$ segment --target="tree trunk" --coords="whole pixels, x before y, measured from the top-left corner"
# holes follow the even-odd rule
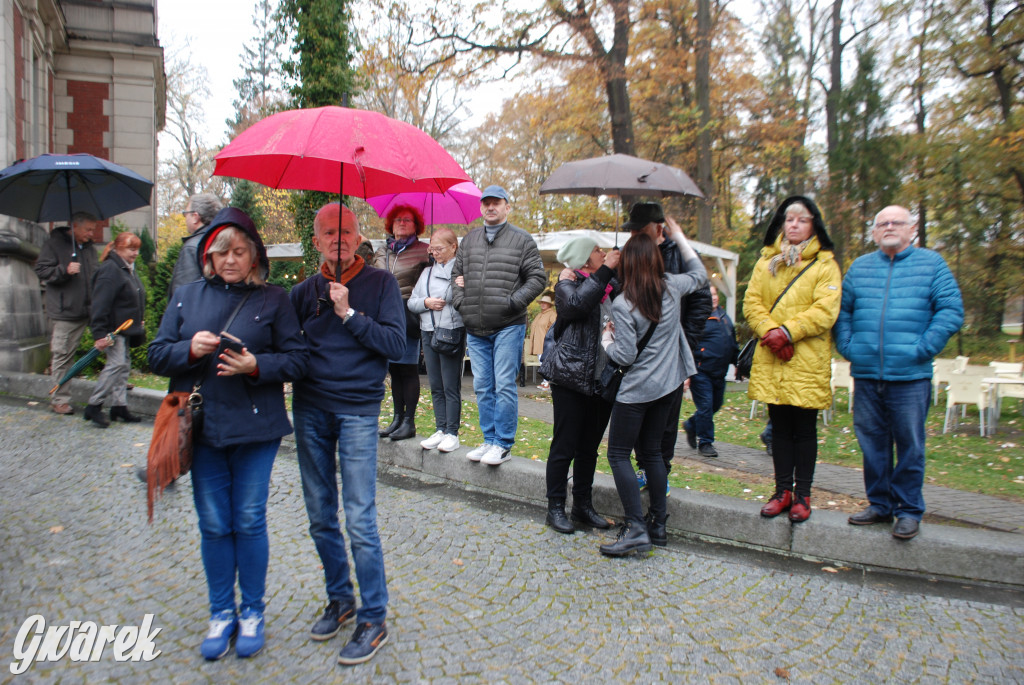
[[[834,0],[831,10],[831,50],[829,63],[830,73],[830,81],[825,100],[827,136],[827,158],[829,178],[829,190],[825,203],[829,210],[829,228],[835,247],[835,258],[842,264],[845,251],[847,230],[840,218],[840,209],[842,205],[842,198],[840,194],[840,175],[838,155],[839,139],[838,121],[840,102],[843,90],[842,77],[842,57],[843,47],[840,34],[842,23],[841,14],[842,0]]]
[[[711,118],[710,89],[710,63],[711,23],[710,0],[697,0],[697,45],[696,88],[697,102],[700,114],[700,131],[698,135],[697,166],[698,186],[704,194],[704,199],[698,203],[698,224],[697,239],[703,243],[713,244],[712,217],[714,201],[714,184],[712,176],[712,145],[710,127]]]

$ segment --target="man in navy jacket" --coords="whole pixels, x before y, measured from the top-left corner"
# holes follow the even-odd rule
[[[851,362],[851,374],[855,380],[854,428],[863,453],[865,487],[870,506],[849,518],[850,524],[863,525],[896,521],[891,533],[899,540],[916,537],[925,508],[922,492],[925,463],[925,421],[931,398],[932,361],[963,323],[963,305],[958,285],[944,260],[937,252],[912,246],[918,226],[906,208],[891,205],[876,215],[872,236],[879,250],[856,259],[844,277],[841,308],[834,335],[838,351]],[[894,446],[897,461],[893,466]]]
[[[321,618],[311,627],[311,639],[322,641],[334,637],[349,619],[358,619],[354,635],[340,653],[338,662],[347,665],[368,661],[389,638],[385,622],[388,598],[382,549],[376,520],[377,427],[389,358],[399,358],[405,349],[405,311],[397,281],[389,272],[368,266],[355,252],[360,242],[358,220],[348,208],[334,202],[321,208],[314,221],[313,244],[325,259],[320,272],[293,288],[291,298],[310,351],[309,375],[294,384],[293,418],[304,497],[314,542],[323,565],[329,602]],[[341,497],[362,604],[357,611],[344,540],[338,520],[338,472],[342,483]]]
[[[700,456],[711,458],[719,456],[714,446],[714,415],[723,404],[726,384],[725,378],[730,364],[735,363],[738,353],[733,323],[720,305],[717,289],[711,285],[710,291],[713,310],[706,323],[695,357],[698,373],[690,378],[690,390],[697,411],[682,424],[691,448],[696,447]]]

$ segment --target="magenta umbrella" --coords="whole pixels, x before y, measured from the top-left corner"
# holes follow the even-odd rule
[[[409,206],[419,211],[425,223],[430,225],[439,224],[469,224],[481,216],[480,203],[482,192],[473,182],[465,182],[453,186],[443,193],[406,192],[366,198],[367,203],[383,218],[396,206]]]

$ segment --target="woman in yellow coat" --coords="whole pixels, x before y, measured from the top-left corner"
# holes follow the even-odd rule
[[[809,198],[794,196],[783,201],[770,222],[759,261],[755,265],[744,300],[744,316],[761,342],[754,355],[748,393],[750,398],[767,404],[774,433],[772,451],[777,489],[761,511],[762,516],[773,517],[788,510],[791,522],[802,522],[810,516],[810,493],[817,453],[817,413],[830,406],[832,399],[830,383],[832,346],[831,330],[838,316],[841,302],[841,273],[834,257],[832,244],[817,206]]]

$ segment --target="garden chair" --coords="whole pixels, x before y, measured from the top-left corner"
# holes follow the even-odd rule
[[[940,386],[943,388],[948,384],[948,378],[953,373],[958,361],[954,359],[947,359],[937,358],[933,360],[933,375],[932,379],[933,397],[933,405],[937,405]]]
[[[955,412],[957,405],[961,405],[962,412],[965,417],[967,405],[976,405],[979,412],[979,429],[982,437],[986,436],[986,428],[988,421],[987,413],[989,409],[989,391],[988,384],[983,382],[981,375],[965,373],[951,375],[946,391],[947,400],[943,433],[949,433],[951,418],[954,430],[958,424],[958,417]]]

